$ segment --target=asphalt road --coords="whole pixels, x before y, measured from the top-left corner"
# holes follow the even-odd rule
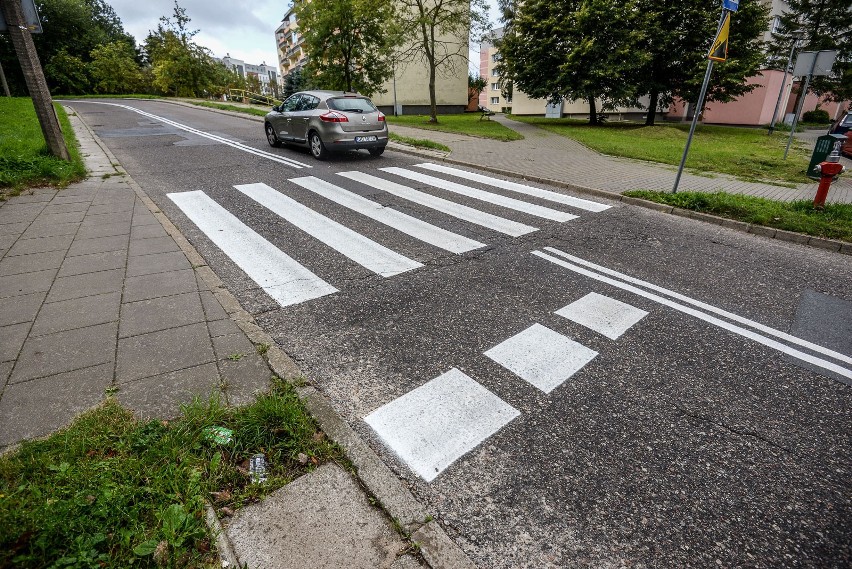
[[[852,301],[850,257],[763,238],[597,198],[593,202],[612,207],[596,212],[418,166],[429,160],[388,152],[378,159],[360,152],[317,163],[306,151],[268,148],[259,123],[155,101],[122,102],[146,113],[88,101],[69,103],[110,147],[123,166],[196,247],[229,288],[351,424],[401,477],[480,567],[843,567],[852,563]],[[454,203],[472,208],[450,214],[438,210]],[[445,181],[490,193],[478,196]],[[565,190],[527,184],[566,196]]]

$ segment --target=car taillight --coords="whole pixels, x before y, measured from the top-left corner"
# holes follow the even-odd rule
[[[336,123],[349,122],[347,117],[343,114],[335,111],[330,111],[330,112],[320,115],[320,120],[324,122],[332,122]]]
[[[385,121],[385,116],[383,113],[379,112],[378,117],[378,121],[383,122]]]

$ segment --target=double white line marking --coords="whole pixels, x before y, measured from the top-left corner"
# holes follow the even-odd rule
[[[806,349],[845,364],[852,364],[852,357],[813,343],[697,300],[685,296],[676,292],[590,262],[551,247],[544,247],[545,252],[533,250],[532,254],[582,275],[643,297],[739,335],[803,361],[817,366],[852,380],[852,369],[802,351],[793,346]],[[712,313],[752,329],[748,329],[707,313]],[[788,343],[783,343],[771,337],[780,339]],[[672,298],[682,302],[675,302]]]

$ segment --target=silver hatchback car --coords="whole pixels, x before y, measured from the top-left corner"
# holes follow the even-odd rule
[[[276,147],[286,144],[307,145],[315,159],[324,160],[330,152],[360,149],[366,149],[375,157],[383,153],[388,142],[388,131],[385,117],[367,97],[353,93],[334,91],[303,91],[292,95],[266,115],[264,127],[267,139],[271,146]]]

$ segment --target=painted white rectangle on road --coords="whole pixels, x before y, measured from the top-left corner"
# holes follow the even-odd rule
[[[611,206],[590,200],[583,199],[510,181],[504,180],[438,164],[430,163],[422,163],[414,166],[459,177],[465,179],[520,193],[534,197],[567,205],[592,212],[600,212],[610,208]]]
[[[265,184],[256,183],[233,186],[238,190],[305,232],[364,267],[384,277],[390,277],[422,266],[422,264],[391,250],[307,207]]]
[[[491,436],[519,415],[518,411],[461,371],[454,368],[449,371],[374,411],[364,418],[388,447],[392,450],[415,472],[428,482],[432,480],[459,458]]]
[[[337,292],[337,290],[287,255],[246,225],[201,191],[166,194],[202,232],[271,297],[282,306],[289,306]]]
[[[603,295],[592,292],[572,303],[556,311],[556,314],[578,323],[614,340],[619,337],[632,326],[645,317],[649,313],[631,305]]]
[[[358,195],[326,181],[312,176],[288,180],[302,187],[350,209],[413,237],[442,249],[458,254],[484,247],[484,244],[433,225]]]
[[[598,353],[546,327],[537,323],[485,352],[486,356],[517,375],[545,393],[549,393],[589,363]]]
[[[489,192],[402,168],[394,167],[380,168],[380,170],[451,192],[535,216],[555,221],[562,222],[577,219],[576,215],[533,204],[491,192]]]
[[[494,215],[423,192],[395,182],[357,171],[337,173],[340,175],[407,200],[465,221],[511,236],[516,237],[537,231],[537,228]]]

